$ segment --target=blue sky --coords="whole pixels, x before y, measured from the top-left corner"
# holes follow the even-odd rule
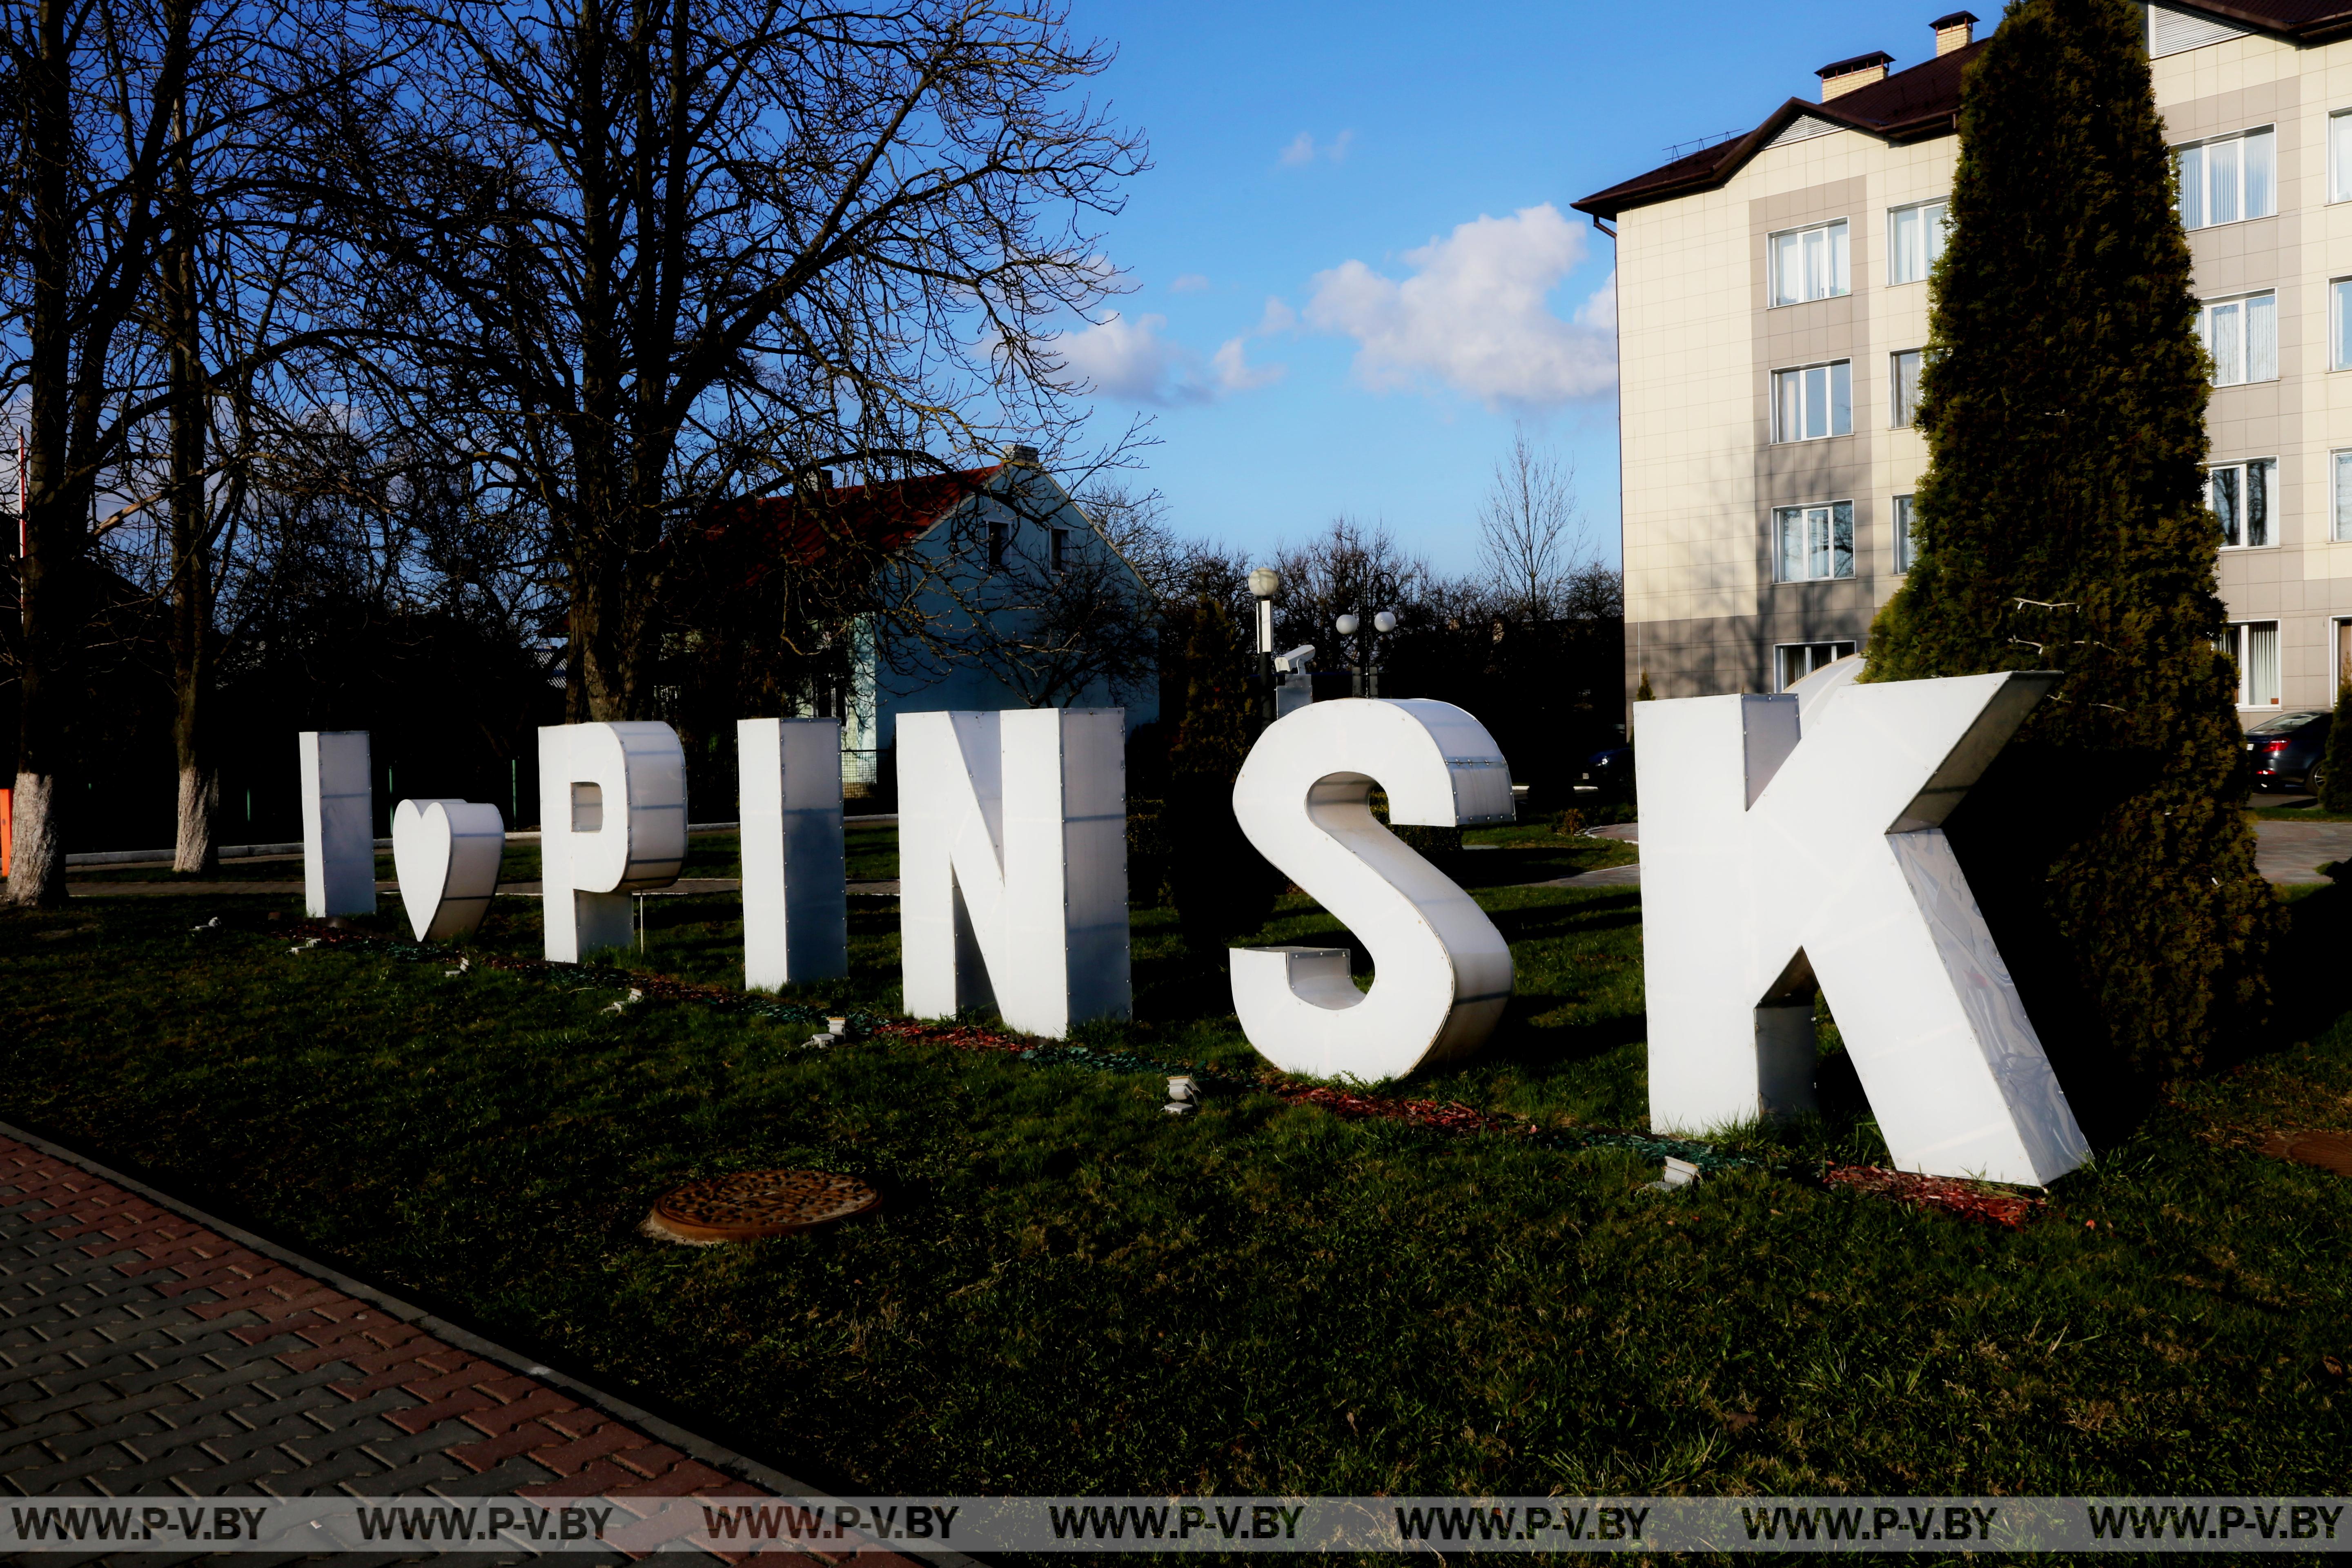
[[[1950,7],[1833,0],[1807,4],[1328,5],[1073,0],[1073,29],[1117,42],[1120,58],[1097,86],[1122,121],[1149,134],[1154,168],[1130,184],[1128,209],[1108,227],[1108,255],[1135,283],[1114,322],[1066,341],[1073,363],[1092,373],[1102,435],[1145,411],[1159,439],[1141,478],[1165,493],[1177,528],[1262,552],[1316,531],[1337,512],[1380,520],[1444,571],[1475,565],[1476,507],[1516,422],[1574,463],[1595,546],[1612,563],[1617,556],[1617,451],[1610,299],[1614,247],[1568,203],[1664,161],[1669,145],[1750,127],[1788,96],[1816,96],[1818,66],[1882,47],[1904,68],[1933,54],[1929,21]]]

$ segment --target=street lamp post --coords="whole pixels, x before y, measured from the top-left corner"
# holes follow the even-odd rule
[[[1274,672],[1274,631],[1273,601],[1280,586],[1280,576],[1273,568],[1262,567],[1251,571],[1246,581],[1255,601],[1259,679],[1264,700],[1264,719],[1270,724],[1277,715]]]
[[[1368,698],[1378,696],[1375,655],[1377,635],[1393,632],[1398,620],[1392,611],[1381,610],[1371,618],[1370,630],[1357,648],[1358,695]],[[1355,637],[1364,625],[1359,616],[1351,613],[1336,617],[1333,627],[1342,638]]]

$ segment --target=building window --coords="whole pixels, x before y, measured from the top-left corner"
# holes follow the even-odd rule
[[[2331,115],[2328,123],[2328,141],[2330,174],[2328,200],[2332,203],[2352,200],[2352,110],[2340,110]]]
[[[1773,235],[1769,241],[1771,258],[1772,299],[1775,307],[1850,294],[1849,225],[1843,220]]]
[[[2352,542],[2352,449],[2341,449],[2331,454],[2331,469],[2333,484],[2333,516],[2332,537],[2335,542]]]
[[[1774,372],[1774,441],[1786,442],[1851,434],[1851,360],[1829,363]]]
[[[1891,357],[1890,378],[1891,398],[1890,416],[1891,426],[1896,428],[1911,427],[1915,423],[1918,401],[1922,350],[1896,352]]]
[[[1776,509],[1773,514],[1778,579],[1783,583],[1851,578],[1854,575],[1853,508],[1849,500],[1835,503]]]
[[[1893,498],[1895,569],[1899,573],[1907,573],[1916,558],[1913,540],[1913,495],[1900,495]]]
[[[2182,226],[2194,229],[2271,216],[2275,210],[2275,136],[2268,127],[2175,149]]]
[[[1942,253],[1948,226],[1947,202],[1939,200],[1889,210],[1888,283],[1897,285],[1925,280]]]
[[[2199,320],[2201,341],[2213,361],[2213,385],[2225,386],[2275,380],[2278,374],[2275,292],[2265,292],[2230,300],[2209,301],[2200,309]]]
[[[1831,641],[1807,644],[1780,645],[1776,647],[1776,691],[1785,691],[1808,675],[1855,652],[1857,645],[1852,641]]]
[[[1057,575],[1065,572],[1069,535],[1069,530],[1063,528],[1055,528],[1050,531],[1050,561],[1052,572]]]
[[[2330,346],[2330,369],[2335,370],[2352,370],[2352,279],[2338,279],[2330,284],[2331,318]]]
[[[2223,548],[2259,548],[2272,545],[2271,523],[2277,460],[2267,458],[2210,468],[2208,471],[2209,504],[2220,523]]]
[[[2231,658],[2238,673],[2238,705],[2242,708],[2271,708],[2281,704],[2281,692],[2278,624],[2273,621],[2235,624],[2227,626],[2216,645]]]
[[[991,520],[987,525],[987,540],[988,563],[991,570],[1001,570],[1003,564],[1007,536],[1007,526],[1000,520]]]

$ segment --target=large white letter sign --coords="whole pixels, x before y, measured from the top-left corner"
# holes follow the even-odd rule
[[[1825,992],[1893,1158],[1903,1171],[2041,1185],[2082,1163],[2089,1151],[1940,826],[2056,678],[2026,672],[1860,685],[1858,659],[1811,677],[1796,695],[1696,698],[1636,704],[1651,1113],[1657,1130],[1692,1132],[1811,1104],[1814,985]]]
[[[470,936],[480,925],[497,889],[505,839],[504,819],[495,805],[446,799],[403,800],[394,810],[392,826],[395,875],[410,925],[418,942],[446,942]]]
[[[303,818],[306,910],[312,919],[376,911],[370,735],[367,731],[304,731],[298,734]]]
[[[844,835],[839,719],[746,719],[738,723],[745,982],[747,988],[770,988],[847,974]]]
[[[1254,746],[1234,787],[1234,811],[1252,845],[1364,942],[1376,973],[1369,994],[1356,990],[1344,949],[1234,948],[1228,955],[1236,1015],[1252,1045],[1282,1071],[1379,1081],[1475,1051],[1499,1022],[1512,990],[1514,968],[1507,942],[1468,896],[1379,823],[1368,803],[1375,785],[1387,792],[1391,821],[1400,825],[1454,826],[1512,822],[1516,817],[1507,764],[1488,732],[1464,710],[1434,700],[1334,700],[1302,707],[1266,728]]]
[[[1128,1017],[1131,1003],[1127,896],[1123,710],[1116,708],[904,713],[898,720],[903,1003],[916,1017],[944,1017],[992,1001],[1008,1026],[1057,1039],[1079,1021]]]
[[[630,894],[675,882],[686,857],[687,798],[682,747],[673,729],[656,721],[541,727],[540,741],[544,952],[550,962],[574,963],[596,949],[627,946],[631,939]]]

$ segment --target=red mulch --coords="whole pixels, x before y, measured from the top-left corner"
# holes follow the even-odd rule
[[[2260,1152],[2267,1156],[2292,1161],[2332,1172],[2336,1174],[2352,1176],[2352,1135],[2338,1131],[2311,1131],[2295,1133],[2276,1132],[2269,1135],[2260,1146]]]
[[[1985,1191],[1976,1184],[1952,1179],[1891,1171],[1877,1167],[1832,1165],[1824,1170],[1823,1180],[1830,1184],[1849,1187],[1862,1193],[1944,1213],[1974,1222],[2020,1229],[2047,1211],[2047,1202],[2039,1198]]]

